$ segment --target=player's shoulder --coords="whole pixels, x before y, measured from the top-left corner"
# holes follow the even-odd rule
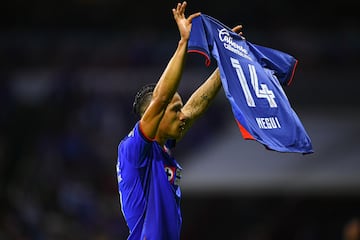
[[[139,122],[138,121],[135,125],[121,141],[119,145],[123,147],[130,146],[130,147],[136,144],[150,143],[152,141],[150,141],[144,136],[143,135],[140,128]]]

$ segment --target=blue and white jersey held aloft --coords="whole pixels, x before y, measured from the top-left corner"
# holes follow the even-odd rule
[[[212,58],[216,59],[220,72],[222,84],[227,98],[232,108],[235,119],[244,138],[258,141],[269,149],[282,152],[313,153],[311,141],[299,118],[293,109],[282,87],[291,84],[298,60],[286,53],[273,49],[251,43],[219,21],[205,14],[201,14],[192,21],[192,29],[188,46],[188,52],[196,52],[202,54],[206,57],[206,64],[209,65]]]

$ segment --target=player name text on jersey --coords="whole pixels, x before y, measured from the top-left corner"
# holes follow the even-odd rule
[[[274,129],[281,128],[280,122],[279,121],[277,117],[261,117],[259,118],[255,118],[258,125],[260,129]]]

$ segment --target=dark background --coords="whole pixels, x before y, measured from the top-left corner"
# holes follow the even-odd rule
[[[157,80],[176,47],[178,34],[171,10],[175,5],[175,1],[116,1],[112,0],[36,1],[2,1],[0,11],[0,208],[0,239],[126,239],[128,232],[120,211],[115,170],[117,145],[137,120],[131,111],[134,94],[141,85]],[[226,1],[188,1],[187,14],[199,11],[214,17],[231,27],[242,23],[245,37],[251,42],[278,49],[294,55],[299,61],[294,83],[286,91],[291,102],[300,115],[313,138],[316,153],[310,159],[325,165],[336,162],[339,166],[351,156],[359,156],[359,96],[358,77],[360,46],[359,16],[355,1],[330,2],[326,1]],[[184,218],[183,239],[328,239],[341,239],[345,225],[352,219],[360,217],[359,178],[354,175],[353,180],[337,185],[338,179],[327,172],[321,172],[327,177],[314,192],[309,183],[300,190],[290,191],[275,184],[267,190],[253,190],[254,182],[224,182],[229,191],[207,185],[208,191],[193,190],[197,182],[185,182],[182,205]],[[179,146],[176,155],[180,163],[186,165],[196,151],[208,152],[207,141],[216,138],[220,142],[228,136],[219,137],[227,126],[234,123],[225,96],[219,96],[210,109]],[[185,100],[215,66],[205,67],[200,56],[190,55],[180,88]],[[333,132],[330,148],[322,148],[322,136]],[[315,130],[331,122],[325,134]],[[360,172],[358,161],[353,161],[353,173]],[[339,124],[340,120],[349,120],[346,130]],[[240,158],[245,155],[235,150],[231,154]],[[230,153],[219,160],[219,166],[229,157]],[[239,135],[239,144],[246,147]],[[265,155],[263,162],[270,161]],[[320,121],[312,121],[314,116]],[[300,175],[299,185],[304,175]],[[227,179],[223,172],[222,179]]]

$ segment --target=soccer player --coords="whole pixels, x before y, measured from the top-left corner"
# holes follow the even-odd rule
[[[171,150],[175,145],[176,141],[180,140],[192,125],[197,118],[203,114],[218,92],[221,86],[219,71],[215,70],[205,82],[192,94],[184,106],[181,97],[177,91],[178,86],[181,79],[187,53],[187,47],[193,19],[201,14],[195,13],[185,18],[186,2],[181,2],[172,10],[180,35],[180,39],[176,50],[160,78],[156,84],[145,85],[136,95],[133,107],[135,112],[139,115],[140,119],[129,134],[121,141],[118,147],[117,172],[121,209],[130,231],[128,239],[145,240],[179,240],[182,222],[180,206],[181,191],[179,185],[181,178],[181,167],[172,155]],[[241,26],[236,26],[233,31],[240,32]]]

